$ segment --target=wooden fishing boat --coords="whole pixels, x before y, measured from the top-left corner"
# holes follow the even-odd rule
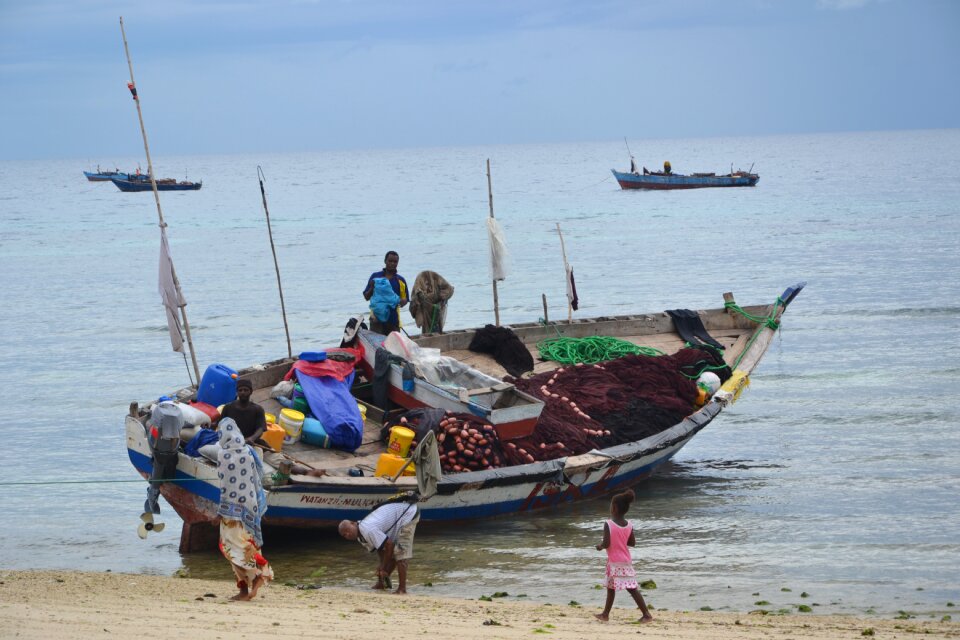
[[[152,191],[152,186],[148,176],[129,176],[125,179],[116,177],[109,178],[122,192],[133,192]],[[202,182],[182,181],[178,182],[174,179],[157,179],[156,182],[158,191],[180,191],[199,190],[202,186]]]
[[[109,181],[113,178],[124,179],[128,179],[130,174],[125,173],[118,170],[114,171],[103,171],[98,168],[96,172],[83,171],[84,174],[89,181],[97,181],[104,182]]]
[[[717,175],[713,173],[696,173],[689,175],[659,172],[655,173],[627,173],[611,170],[622,189],[642,189],[663,190],[720,187],[751,187],[756,185],[759,179],[757,174],[740,171],[724,175]]]
[[[690,408],[684,419],[640,440],[553,459],[477,471],[443,473],[437,493],[421,502],[423,521],[463,521],[529,512],[600,496],[641,482],[667,461],[739,396],[778,330],[781,314],[803,287],[801,283],[784,291],[773,304],[739,308],[728,293],[724,307],[696,312],[707,332],[723,346],[723,358],[736,372],[703,406]],[[314,447],[301,442],[283,447],[283,455],[298,463],[326,473],[321,477],[293,474],[287,483],[267,486],[268,508],[262,523],[267,527],[326,528],[344,519],[361,519],[370,509],[399,491],[417,489],[415,477],[372,477],[372,472],[386,447],[380,438],[382,411],[372,405],[367,409],[361,446],[354,453]],[[538,341],[562,335],[566,337],[612,336],[671,355],[686,345],[667,312],[597,318],[545,324],[527,323],[510,326],[536,357]],[[180,452],[175,482],[161,485],[161,493],[184,521],[180,545],[183,552],[215,545],[219,487],[216,465],[202,457],[191,457]],[[416,379],[412,389],[405,390],[398,371],[389,372],[392,400],[406,407],[435,406],[480,416],[504,424],[520,421],[541,410],[536,399],[509,384],[493,393],[470,394],[433,388],[427,380]],[[503,379],[506,371],[490,356],[467,350],[476,329],[412,337],[418,347],[435,349],[496,380]],[[153,463],[145,431],[148,410],[133,402],[125,421],[126,443],[131,464],[147,479]],[[284,358],[239,371],[254,384],[253,400],[275,414],[281,407],[269,394],[290,369],[295,359]],[[365,358],[358,368],[365,373],[373,363],[366,354],[381,340],[373,334],[360,332]],[[535,359],[534,374],[562,370],[557,362]],[[193,385],[169,395],[185,402],[197,394]],[[481,400],[496,393],[511,400],[513,407]]]

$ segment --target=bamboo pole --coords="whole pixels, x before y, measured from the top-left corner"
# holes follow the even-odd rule
[[[569,273],[569,267],[565,251],[565,247],[561,229],[559,223],[555,223],[560,241],[563,261],[565,272],[565,285],[568,285]],[[568,316],[568,323],[572,323],[572,304],[569,296],[567,296]]]
[[[495,218],[493,205],[492,182],[489,157],[486,162],[488,183],[489,217],[491,218]],[[497,282],[495,278],[492,281],[495,321],[495,326],[500,326],[500,322],[498,296]]]
[[[130,76],[130,88],[133,93],[143,140],[148,167],[148,173],[155,199],[161,233],[165,233],[166,224],[163,215],[153,169],[139,98],[135,92],[136,86],[132,64],[122,16],[120,16],[120,25]],[[200,383],[200,376],[189,324],[185,308],[185,300],[182,304],[178,304],[183,322],[189,349],[198,387]],[[172,278],[177,292],[178,302],[183,301],[181,286],[171,259]]]
[[[273,239],[264,184],[266,178],[259,164],[257,167],[259,182],[266,219],[271,249],[274,261],[284,326],[288,350],[288,357],[292,359],[292,351],[291,342],[287,319],[277,256]]]

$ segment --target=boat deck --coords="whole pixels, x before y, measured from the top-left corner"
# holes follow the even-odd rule
[[[373,476],[379,456],[386,451],[385,443],[380,441],[380,432],[381,428],[379,412],[369,410],[368,417],[365,421],[361,446],[354,452],[332,449],[324,449],[301,441],[291,445],[283,444],[282,453],[291,460],[312,468],[326,471],[330,475],[346,476],[350,468],[360,468],[366,476]],[[251,399],[262,406],[266,412],[278,415],[283,407],[274,399],[268,396],[272,388],[256,389]]]
[[[489,355],[472,352],[467,349],[443,350],[444,355],[450,356],[489,375],[502,379],[507,374],[506,370]],[[675,333],[669,334],[618,336],[619,339],[625,340],[639,346],[654,348],[666,354],[672,354],[684,347],[686,343]],[[725,347],[724,359],[728,364],[732,364],[743,350],[751,332],[743,329],[728,329],[730,330],[711,331],[711,335]],[[534,356],[534,374],[551,371],[561,366],[558,362],[539,359],[536,342],[525,344]]]
[[[670,355],[685,347],[685,342],[675,331],[666,313],[638,316],[607,317],[546,325],[534,323],[511,326],[534,356],[534,375],[563,366],[556,362],[539,359],[537,342],[552,337],[614,336],[640,346],[653,348]],[[354,452],[322,448],[301,442],[283,446],[282,455],[290,460],[316,470],[324,470],[328,476],[347,476],[350,468],[359,468],[367,476],[373,476],[379,456],[387,450],[380,438],[382,411],[368,404],[361,446]],[[710,335],[725,347],[724,359],[731,366],[743,352],[757,327],[755,323],[720,309],[699,312]],[[466,349],[473,335],[473,330],[413,337],[421,347],[440,348],[443,354],[454,358],[488,375],[501,379],[508,373],[489,355],[472,352]],[[282,406],[270,396],[272,388],[290,368],[291,360],[279,360],[258,371],[243,374],[253,379],[255,389],[251,399],[263,407],[266,412],[279,415]],[[317,479],[307,476],[294,476],[291,480],[312,483]],[[750,307],[750,311],[756,313],[766,312],[766,307]],[[278,462],[277,456],[267,454],[267,462]]]

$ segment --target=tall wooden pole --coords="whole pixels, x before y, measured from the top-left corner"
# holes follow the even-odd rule
[[[489,210],[489,218],[495,218],[493,205],[492,184],[490,165],[490,160],[487,159],[486,164],[487,168],[488,188]],[[498,291],[496,278],[494,277],[492,281],[493,297],[494,302],[495,324],[496,326],[500,326],[500,322],[498,300]]]
[[[166,224],[164,220],[150,154],[139,98],[135,92],[136,88],[133,69],[124,27],[123,19],[121,15],[120,20],[121,31],[130,75],[130,89],[133,94],[144,144],[146,157],[148,164],[148,174],[155,199],[161,233],[165,233]],[[191,332],[185,309],[186,303],[178,304],[182,318],[192,362],[198,387],[200,383],[200,375],[194,348],[192,342]],[[183,301],[181,286],[171,259],[171,266],[172,278],[177,292],[178,302]]]
[[[559,223],[555,223],[560,241],[565,273],[565,283],[569,283],[569,267],[565,251],[565,247],[561,229]],[[572,304],[570,298],[567,296],[568,308],[568,323],[572,323]]]
[[[273,240],[268,208],[264,185],[265,177],[259,164],[257,168],[258,174],[259,182],[266,219],[269,238],[275,266],[282,313],[288,349],[288,357],[292,359],[292,352],[291,341],[288,326],[280,274],[277,257]]]

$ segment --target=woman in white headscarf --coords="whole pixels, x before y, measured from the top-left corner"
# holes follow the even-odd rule
[[[255,597],[260,588],[273,579],[272,569],[260,551],[262,545],[261,520],[266,508],[266,499],[262,483],[263,467],[253,448],[247,445],[237,423],[232,418],[224,418],[219,425],[219,443],[218,474],[221,488],[218,513],[220,517],[220,550],[230,563],[237,578],[238,594],[231,599],[238,600],[249,600]]]

